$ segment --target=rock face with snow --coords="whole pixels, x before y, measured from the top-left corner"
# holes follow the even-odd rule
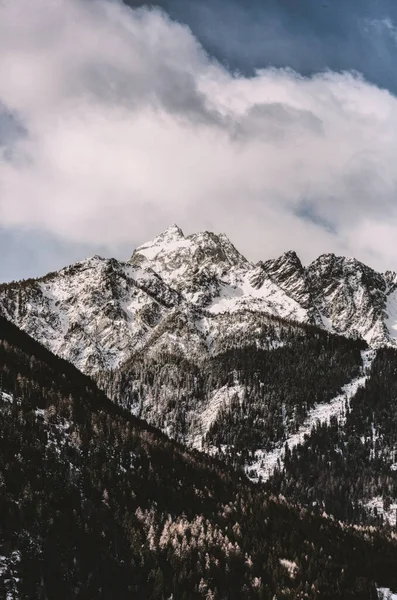
[[[365,350],[363,339],[374,349],[384,346],[397,347],[397,274],[390,272],[378,273],[354,259],[325,254],[305,267],[294,251],[288,251],[278,258],[254,264],[241,255],[225,235],[206,232],[185,236],[179,227],[174,226],[136,249],[128,262],[96,256],[40,278],[0,285],[0,312],[55,353],[69,360],[82,371],[93,376],[109,397],[180,441],[209,452],[216,452],[243,463],[253,478],[270,476],[269,468],[282,459],[286,441],[305,439],[314,419],[341,414],[345,406],[345,392],[365,377],[360,351]]]
[[[308,279],[304,268],[300,260],[294,251],[290,251],[283,254],[280,258],[273,260],[269,260],[264,263],[260,263],[264,273],[264,277],[268,277],[301,306],[309,312],[313,307],[313,301]]]
[[[327,254],[321,256],[308,267],[307,274],[317,311],[317,323],[344,335],[363,337],[370,345],[375,347],[386,344],[395,344],[395,328],[393,304],[395,300],[393,284],[388,282],[387,276],[376,272],[355,259],[350,258],[338,257],[332,254]]]
[[[158,323],[181,303],[180,295],[151,270],[96,256],[95,257],[48,275],[41,279],[4,286],[2,293],[2,312],[20,327],[55,353],[69,360],[84,372],[91,372],[99,369],[115,367],[128,357],[134,347],[144,344]]]
[[[397,274],[392,272],[378,273],[355,259],[326,254],[321,256],[305,268],[294,251],[287,252],[277,259],[252,264],[241,255],[224,235],[217,235],[206,232],[185,237],[180,229],[174,226],[150,242],[136,249],[130,262],[150,267],[192,304],[213,313],[231,313],[244,309],[267,313],[300,322],[313,324],[338,334],[365,339],[370,346],[397,345]]]
[[[249,263],[236,249],[224,234],[217,235],[209,232],[202,232],[185,237],[182,231],[178,226],[174,225],[161,234],[152,241],[142,245],[136,249],[130,261],[131,263],[140,265],[145,264],[161,275],[171,285],[176,288],[183,287],[184,289],[195,282],[197,275],[203,276],[223,278],[229,270],[244,269]]]
[[[89,373],[117,367],[137,351],[178,351],[187,355],[203,356],[237,344],[257,342],[256,323],[266,315],[314,325],[332,332],[351,337],[360,337],[373,347],[385,345],[397,346],[397,275],[393,273],[378,273],[356,260],[328,254],[321,256],[307,267],[303,266],[295,252],[287,252],[277,259],[253,264],[243,257],[224,234],[204,232],[186,236],[175,224],[153,240],[138,247],[128,262],[94,257],[38,279],[6,284],[0,287],[0,310],[4,315],[56,353],[71,361],[82,370]],[[243,330],[251,334],[242,336]]]

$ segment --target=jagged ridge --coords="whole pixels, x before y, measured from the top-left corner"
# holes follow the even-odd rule
[[[174,225],[155,238],[137,248],[128,263],[96,256],[40,279],[3,285],[0,289],[0,310],[7,317],[55,352],[71,361],[82,370],[89,373],[108,368],[115,368],[135,352],[156,342],[164,349],[168,346],[199,356],[217,348],[223,335],[232,335],[248,318],[241,313],[261,315],[266,314],[303,323],[313,324],[332,332],[366,340],[370,346],[397,345],[397,276],[394,272],[378,273],[354,259],[327,254],[321,256],[305,268],[294,251],[287,252],[277,259],[253,264],[241,255],[225,235],[205,232],[185,236],[180,228]],[[224,331],[220,331],[217,323],[220,314],[228,316]]]

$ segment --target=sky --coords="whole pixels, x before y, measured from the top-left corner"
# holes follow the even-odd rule
[[[397,269],[397,45],[397,3],[393,0],[159,0],[158,6],[136,0],[35,0],[1,0],[0,11],[0,281],[38,276],[94,254],[128,259],[134,248],[176,222],[187,234],[204,229],[226,233],[237,248],[253,261],[273,257],[294,248],[306,264],[325,251],[354,256],[379,270]]]

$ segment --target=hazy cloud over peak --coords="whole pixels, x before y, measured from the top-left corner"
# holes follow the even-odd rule
[[[329,71],[305,77],[288,68],[259,69],[251,76],[231,73],[205,51],[188,27],[175,22],[159,9],[139,8],[134,10],[111,0],[36,0],[4,0],[0,7],[0,110],[0,215],[2,227],[39,229],[72,244],[112,248],[144,242],[175,221],[188,232],[204,229],[226,232],[239,249],[253,259],[266,258],[293,247],[306,262],[327,250],[354,255],[378,268],[397,268],[397,251],[393,242],[397,234],[397,172],[394,165],[397,154],[397,99],[391,92],[375,86],[356,73]]]

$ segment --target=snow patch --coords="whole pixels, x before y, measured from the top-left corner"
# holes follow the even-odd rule
[[[0,400],[4,402],[10,403],[14,402],[12,401],[14,400],[12,395],[1,390],[0,391]]]
[[[287,295],[279,286],[267,278],[259,288],[253,287],[250,281],[249,271],[246,275],[239,280],[235,278],[234,284],[223,283],[218,296],[214,298],[208,308],[211,313],[216,314],[224,312],[232,313],[243,309],[247,309],[270,314],[278,317],[294,319],[300,322],[308,322],[308,312],[300,306],[300,304]]]
[[[397,600],[397,593],[393,593],[390,589],[391,588],[377,588],[377,591],[379,600]]]
[[[233,386],[224,386],[213,393],[204,407],[197,416],[197,424],[195,428],[195,432],[192,436],[191,445],[195,448],[202,450],[203,448],[203,438],[216,420],[221,408],[226,408],[230,406],[233,399],[238,398],[239,402],[242,401],[244,393],[244,387],[236,382]]]
[[[296,562],[288,560],[289,559],[279,559],[280,564],[284,567],[285,567],[291,579],[295,577],[298,570],[298,566]]]
[[[362,504],[362,505],[374,514],[376,510],[377,515],[383,516],[384,520],[388,523],[393,526],[397,526],[397,503],[392,503],[389,505],[385,505],[383,498],[381,496],[377,496]]]

